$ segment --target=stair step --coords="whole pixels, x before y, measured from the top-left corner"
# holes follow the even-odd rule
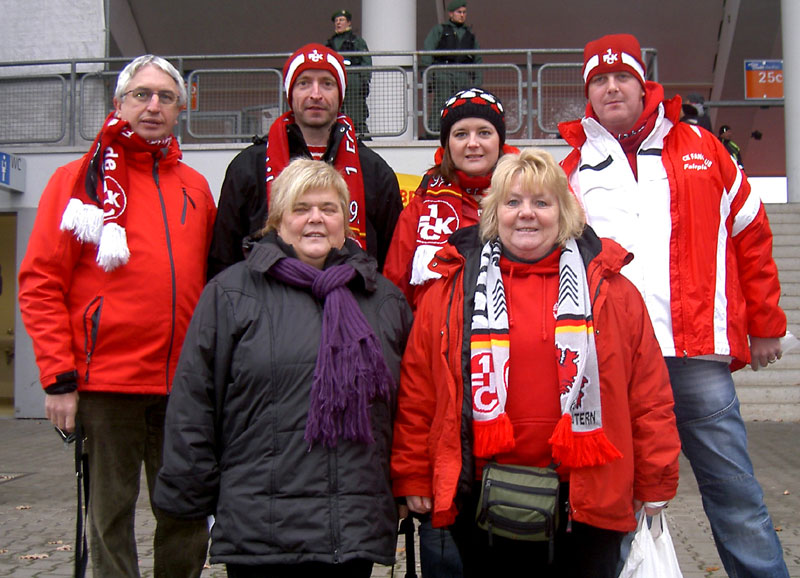
[[[773,246],[797,246],[798,242],[797,233],[800,228],[800,224],[787,224],[780,226],[788,228],[785,232],[777,231],[773,228],[772,232],[773,234]]]
[[[771,368],[763,368],[756,372],[752,371],[748,366],[734,374],[734,382],[737,387],[737,392],[739,388],[755,388],[761,391],[761,388],[770,387],[785,388],[785,392],[794,392],[790,395],[797,397],[797,401],[800,401],[800,370],[796,369],[778,370]],[[768,401],[765,396],[764,401]]]
[[[782,308],[786,311],[795,310],[800,310],[800,296],[786,295],[782,295],[779,303]]]
[[[784,282],[781,275],[781,295],[800,296],[800,283],[796,282]]]
[[[771,226],[776,224],[795,223],[800,223],[800,210],[798,210],[798,213],[782,212],[777,213],[767,209],[768,217]]]
[[[797,246],[783,245],[773,245],[773,257],[797,258],[800,251]]]
[[[773,255],[774,260],[777,266],[779,271],[779,275],[784,271],[796,271],[800,270],[800,259],[792,257],[777,257]]]
[[[800,217],[798,220],[793,222],[781,221],[775,222],[770,218],[770,227],[772,232],[774,236],[785,235],[791,235],[797,232],[798,228],[800,225]]]
[[[733,373],[733,377],[741,403],[741,411],[745,420],[783,420],[800,421],[800,348],[786,354],[775,364],[754,373],[749,367]],[[781,282],[781,295],[780,304],[786,314],[789,327],[795,335],[800,335],[800,203],[765,204],[773,235],[773,257],[777,265]]]
[[[787,284],[800,283],[800,266],[796,269],[784,269],[779,266],[779,276],[782,287]]]
[[[778,217],[788,215],[800,215],[800,203],[767,203],[764,205],[769,217],[778,216]]]
[[[741,412],[742,416],[745,421],[775,421],[796,422],[800,421],[800,403],[789,404],[783,403],[741,403]]]

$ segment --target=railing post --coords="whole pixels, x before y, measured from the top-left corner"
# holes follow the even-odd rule
[[[76,115],[76,102],[77,96],[76,92],[77,82],[77,63],[74,59],[70,61],[70,77],[68,103],[68,122],[69,126],[68,131],[68,142],[69,146],[74,146],[76,143],[76,126],[77,122]]]
[[[412,59],[412,83],[411,81],[413,122],[412,123],[412,140],[419,140],[419,125],[422,114],[419,105],[420,101],[419,72],[419,55],[415,52]]]
[[[181,57],[177,57],[177,68],[184,83],[187,81],[184,70],[184,59]],[[178,134],[175,135],[179,143],[183,145],[183,129],[180,122],[176,125]],[[186,107],[187,111],[191,105],[191,87],[186,85],[187,95],[187,100]],[[185,116],[186,120],[187,130],[188,128],[189,116],[187,112]]]
[[[526,88],[527,110],[527,125],[526,129],[527,133],[527,138],[532,139],[533,137],[533,113],[534,109],[533,102],[533,54],[529,49],[526,53],[527,90]]]

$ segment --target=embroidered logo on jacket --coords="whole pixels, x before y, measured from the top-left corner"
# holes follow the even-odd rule
[[[428,214],[424,214],[420,216],[417,229],[418,239],[425,241],[427,243],[440,244],[444,244],[449,236],[459,228],[460,221],[457,212],[451,204],[445,201],[437,200],[424,202],[425,206],[428,210]]]
[[[710,169],[713,165],[713,161],[706,159],[702,153],[689,153],[682,156],[683,166],[683,170],[688,170],[705,171]]]

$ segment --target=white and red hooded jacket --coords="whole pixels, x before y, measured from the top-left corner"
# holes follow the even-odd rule
[[[622,271],[637,287],[643,296],[664,356],[699,357],[729,361],[734,371],[750,361],[748,335],[767,338],[785,336],[787,318],[779,306],[780,290],[777,268],[772,257],[772,235],[765,210],[740,169],[718,139],[702,128],[678,122],[681,106],[680,96],[659,103],[655,126],[640,146],[636,156],[638,180],[635,176],[619,142],[591,116],[559,125],[561,134],[574,150],[561,162],[571,186],[586,211],[587,220],[600,236],[613,238],[636,256]]]

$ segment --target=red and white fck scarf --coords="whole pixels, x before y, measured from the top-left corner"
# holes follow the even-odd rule
[[[349,225],[354,237],[362,249],[366,250],[366,225],[363,178],[355,133],[352,122],[347,116],[340,114],[331,130],[346,131],[332,164],[343,176],[350,194]],[[271,181],[278,176],[291,160],[287,132],[287,126],[295,122],[293,113],[289,111],[275,120],[271,126],[268,135],[266,157],[266,176],[267,204],[270,200]]]
[[[575,241],[569,240],[561,253],[559,264],[559,298],[557,306],[555,338],[562,415],[549,441],[553,446],[553,457],[556,462],[571,468],[603,464],[620,457],[620,453],[606,437],[602,427],[600,388],[588,285],[585,269]],[[486,458],[513,449],[515,443],[512,425],[505,411],[509,371],[509,335],[506,298],[499,263],[503,247],[498,238],[483,246],[476,289],[470,339],[473,407],[474,454]]]
[[[63,214],[60,229],[71,231],[79,241],[98,245],[96,261],[107,273],[127,263],[130,256],[125,228],[128,188],[129,183],[126,162],[126,153],[145,151],[157,155],[163,147],[177,147],[177,142],[171,136],[154,141],[146,141],[136,134],[127,121],[122,121],[113,111],[106,119],[91,148],[92,154],[86,156],[80,168],[74,184],[70,200]]]

